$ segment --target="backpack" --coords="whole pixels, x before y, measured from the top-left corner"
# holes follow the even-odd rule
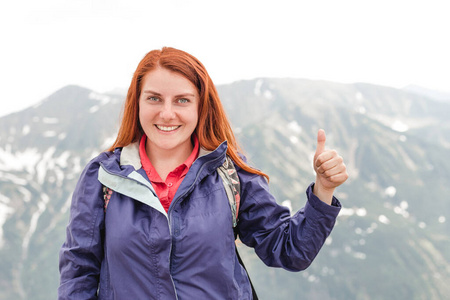
[[[222,182],[224,186],[230,206],[232,217],[232,225],[235,237],[236,240],[237,236],[236,227],[237,225],[239,208],[240,204],[240,183],[238,175],[233,163],[232,159],[228,156],[226,156],[226,160],[221,166],[217,168],[218,173],[222,179]],[[104,209],[105,213],[112,194],[113,190],[105,186],[103,187],[104,197]],[[243,266],[247,273],[248,278],[252,289],[253,300],[258,300],[254,287],[251,281],[247,270],[240,256],[236,247],[236,252],[239,263]]]

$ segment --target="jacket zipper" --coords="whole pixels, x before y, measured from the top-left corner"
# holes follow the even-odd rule
[[[200,175],[206,166],[206,165],[210,165],[221,159],[221,157],[219,157],[208,163],[203,164],[197,174],[195,179],[189,188],[181,195],[175,199],[173,200],[172,204],[169,208],[168,214],[169,228],[171,236],[171,245],[169,255],[169,267],[170,273],[172,270],[172,255],[173,235],[171,223],[171,219],[173,208],[179,201],[179,199],[182,199],[186,194],[192,190]],[[176,292],[175,286],[174,284],[174,288],[175,294],[178,300],[178,298]],[[173,285],[174,283],[172,277],[172,275],[170,275]]]

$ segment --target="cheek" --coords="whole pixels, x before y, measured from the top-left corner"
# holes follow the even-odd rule
[[[198,124],[198,115],[196,111],[192,113],[191,118],[191,122],[193,127],[196,128]]]
[[[145,122],[146,118],[144,113],[140,108],[139,111],[138,115],[139,119],[139,123],[141,124],[141,128]]]
[[[146,109],[140,109],[139,112],[139,123],[141,127],[144,131],[148,130],[152,125],[153,121],[152,113],[150,110]]]
[[[192,109],[191,114],[191,118],[193,124],[194,122],[195,126],[196,127],[197,127],[199,118],[198,109],[198,105],[194,108],[196,109]]]
[[[154,116],[155,112],[151,109],[149,107],[145,108],[140,107],[139,112],[139,118],[141,122],[146,123],[144,122],[149,122]]]

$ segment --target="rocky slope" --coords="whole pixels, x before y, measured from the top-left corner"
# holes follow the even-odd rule
[[[314,179],[312,164],[317,129],[324,128],[327,133],[327,146],[337,149],[345,159],[351,176],[347,183],[338,189],[337,194],[344,206],[332,235],[310,268],[304,272],[292,273],[263,266],[249,248],[240,247],[261,299],[444,299],[450,290],[450,236],[450,207],[449,196],[450,163],[447,157],[450,147],[450,104],[416,93],[362,83],[346,85],[329,82],[289,79],[260,78],[221,86],[218,89],[239,140],[252,164],[268,173],[271,179],[271,189],[280,202],[297,210],[305,204],[305,187]],[[64,239],[72,190],[83,167],[89,160],[112,143],[116,133],[124,95],[100,94],[78,86],[68,86],[56,92],[34,107],[0,118],[0,299],[55,299],[58,282],[58,251]]]

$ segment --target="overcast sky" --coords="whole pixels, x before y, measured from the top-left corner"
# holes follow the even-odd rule
[[[216,84],[230,83],[237,80],[261,77],[290,77],[327,80],[345,83],[366,82],[400,88],[412,84],[450,92],[450,30],[449,5],[447,0],[388,0],[367,1],[363,0],[294,0],[290,1],[238,0],[219,1],[211,0],[34,0],[1,1],[0,8],[0,67],[1,99],[0,116],[33,105],[65,85],[76,84],[101,92],[119,88],[127,88],[134,70],[143,56],[152,49],[170,46],[188,51],[202,61]]]

